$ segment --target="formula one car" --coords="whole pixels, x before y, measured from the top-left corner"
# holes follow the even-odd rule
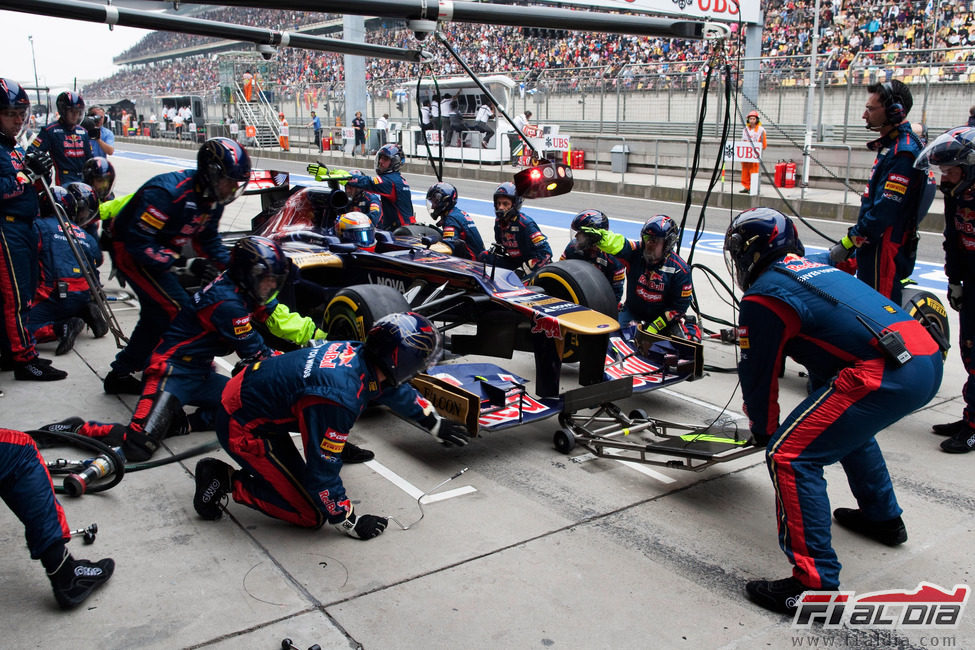
[[[410,226],[392,233],[377,231],[375,251],[363,249],[330,235],[330,227],[348,199],[340,188],[324,186],[290,187],[280,174],[267,172],[276,182],[260,189],[263,211],[253,220],[251,233],[277,240],[292,262],[292,276],[278,297],[293,309],[319,319],[331,339],[362,339],[374,321],[391,312],[412,310],[428,316],[445,333],[449,351],[456,356],[473,354],[510,358],[516,349],[533,353],[536,371],[532,395],[525,389],[526,380],[491,364],[450,363],[432,372],[433,383],[456,388],[473,408],[446,407],[446,397],[431,390],[426,393],[449,416],[468,423],[469,430],[500,428],[556,414],[561,410],[560,380],[564,363],[577,364],[577,379],[585,388],[613,378],[631,377],[636,391],[666,386],[701,374],[700,346],[645,338],[635,340],[619,335],[616,300],[606,279],[594,266],[576,259],[548,264],[524,282],[516,273],[496,265],[455,257],[430,227]],[[499,401],[512,406],[508,414],[498,414]],[[225,236],[225,243],[232,244],[234,236]]]

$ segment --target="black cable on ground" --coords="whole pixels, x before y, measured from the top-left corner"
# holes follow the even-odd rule
[[[125,468],[127,472],[135,472],[153,468],[173,463],[202,454],[207,452],[221,449],[220,441],[215,440],[183,451],[161,459],[139,463],[128,464]]]
[[[126,469],[123,457],[109,445],[97,439],[71,432],[38,430],[25,431],[37,442],[39,446],[50,446],[49,442],[52,438],[70,446],[80,447],[94,451],[99,455],[105,455],[112,461],[114,471],[110,480],[102,483],[95,483],[87,487],[84,493],[94,493],[108,490],[119,484],[124,476]],[[62,494],[66,492],[62,486],[54,486],[56,493]]]

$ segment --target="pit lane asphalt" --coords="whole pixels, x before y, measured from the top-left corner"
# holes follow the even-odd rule
[[[390,648],[581,648],[794,647],[793,637],[849,639],[847,631],[794,631],[788,620],[750,605],[741,592],[746,579],[785,577],[789,566],[776,545],[773,494],[761,453],[696,473],[587,458],[582,448],[565,457],[551,448],[556,419],[484,435],[464,449],[442,449],[422,432],[387,413],[369,413],[353,429],[352,440],[377,452],[376,464],[345,467],[342,476],[358,511],[392,515],[408,525],[419,516],[415,497],[467,466],[470,471],[439,489],[450,497],[427,504],[423,521],[404,532],[395,523],[378,539],[362,543],[329,530],[301,531],[234,503],[220,522],[199,521],[192,508],[194,459],[128,475],[114,491],[62,500],[72,529],[99,523],[95,545],[69,544],[76,557],[114,557],[118,569],[110,582],[73,613],[58,612],[39,563],[29,560],[19,523],[9,510],[0,510],[0,538],[9,552],[0,567],[0,608],[5,647],[58,647],[81,643],[107,648],[277,648],[285,636],[300,646]],[[843,588],[857,591],[912,590],[923,580],[948,588],[971,580],[973,457],[941,454],[928,425],[957,419],[961,412],[960,389],[965,376],[953,348],[939,395],[924,409],[891,426],[880,437],[909,530],[908,544],[892,550],[834,528],[834,544],[844,565]],[[103,395],[100,384],[116,351],[110,336],[96,341],[83,332],[73,352],[55,360],[70,376],[51,385],[13,381],[11,373],[0,374],[0,426],[26,430],[73,414],[105,421],[128,421],[135,399]],[[701,380],[625,400],[623,409],[641,407],[655,417],[694,424],[736,416],[741,404],[734,374],[711,373]],[[119,173],[118,194],[132,191],[149,176],[172,168],[119,155],[113,158]],[[958,629],[896,632],[914,647],[934,635],[955,637],[955,647],[975,646],[975,616],[966,611]],[[245,228],[259,204],[251,197],[229,206],[222,225],[227,230]],[[779,390],[784,410],[802,400],[805,382],[791,363]],[[840,468],[826,470],[833,507],[853,504]],[[735,348],[708,341],[704,360],[714,366],[733,367]],[[595,196],[605,206],[631,206],[634,218],[661,210],[653,202]],[[210,441],[211,433],[168,439],[157,458]],[[695,287],[708,310],[728,318],[730,311],[705,281]],[[485,358],[528,378],[534,377],[530,356],[518,354],[511,360]],[[461,194],[489,196],[494,184],[460,181]],[[551,206],[571,213],[590,206],[571,194]],[[543,226],[557,254],[568,240],[565,231]],[[115,310],[125,332],[136,322],[134,305]],[[417,199],[431,180],[408,175]],[[477,216],[479,228],[490,238],[489,218]],[[723,275],[723,263],[709,256],[710,266]],[[562,388],[575,387],[567,368]],[[53,345],[45,344],[41,353],[53,358]],[[82,453],[68,449],[61,454],[74,459]]]

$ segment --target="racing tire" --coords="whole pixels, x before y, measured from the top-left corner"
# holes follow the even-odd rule
[[[392,233],[393,237],[413,237],[419,239],[428,238],[431,244],[442,240],[442,232],[436,228],[432,226],[417,224],[411,224],[398,227]]]
[[[553,443],[556,450],[564,454],[568,454],[575,448],[575,437],[573,433],[565,429],[559,429],[554,434],[553,439]]]
[[[950,324],[947,311],[939,299],[930,292],[913,288],[903,288],[901,306],[908,314],[914,318],[932,334],[932,336],[942,349],[942,357],[946,360],[950,341]]]
[[[594,265],[583,260],[568,259],[551,263],[540,268],[529,281],[529,285],[541,287],[547,294],[598,311],[614,319],[619,315],[618,302],[608,280]]]
[[[326,305],[323,317],[322,329],[327,332],[329,340],[363,340],[376,321],[389,314],[410,311],[409,305],[401,293],[390,287],[383,285],[370,285],[355,285],[341,289]]]
[[[628,415],[629,419],[634,421],[636,420],[645,421],[649,420],[649,416],[646,410],[638,408],[630,411]]]

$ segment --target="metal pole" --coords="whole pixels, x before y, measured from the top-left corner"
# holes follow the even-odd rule
[[[813,107],[815,96],[816,60],[819,38],[820,0],[816,0],[814,11],[814,21],[810,52],[810,67],[806,113],[806,130],[803,154],[804,159],[803,168],[802,190],[800,199],[804,198],[805,189],[808,184],[810,158],[813,136]]]
[[[34,53],[33,39],[32,35],[28,35],[28,38],[32,52],[32,56],[33,66],[35,81],[35,89],[37,101],[37,104],[40,105],[40,101],[39,86],[37,70],[35,52]],[[48,116],[49,121],[50,116]]]

